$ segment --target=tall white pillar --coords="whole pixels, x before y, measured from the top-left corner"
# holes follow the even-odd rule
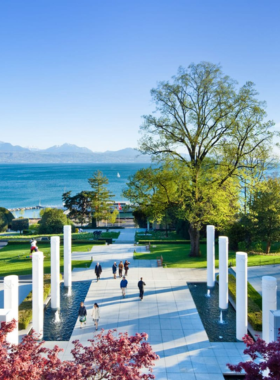
[[[263,276],[262,279],[262,338],[265,342],[269,343],[270,341],[269,334],[270,330],[269,321],[270,310],[276,310],[277,308],[277,281],[275,277],[269,276]]]
[[[55,309],[59,309],[60,307],[60,238],[55,236],[51,238],[51,308]]]
[[[13,315],[15,319],[17,322],[15,330],[12,332],[13,336],[12,340],[17,343],[14,344],[18,344],[18,315],[19,299],[18,280],[18,276],[14,275],[12,275],[4,277],[4,309],[8,309],[12,310]]]
[[[0,326],[2,321],[7,323],[10,322],[14,319],[16,319],[15,317],[14,310],[10,309],[0,309]],[[13,332],[8,333],[6,339],[8,343],[13,344],[18,344],[18,330],[17,328],[12,331]]]
[[[236,255],[236,336],[237,340],[241,341],[245,334],[247,334],[248,324],[248,297],[247,292],[248,294],[247,287],[247,253],[241,252],[237,252]]]
[[[150,225],[149,218],[147,218],[147,231],[151,230],[150,229]]]
[[[36,335],[38,339],[41,339],[43,335],[44,313],[44,302],[43,295],[44,297],[43,284],[44,286],[43,279],[43,272],[44,274],[43,265],[43,253],[39,251],[32,253],[32,316],[33,328]]]
[[[207,287],[212,289],[215,285],[215,227],[211,225],[208,225],[207,228],[206,232],[207,240]]]
[[[219,240],[219,309],[224,310],[228,309],[228,238],[220,235]]]
[[[70,225],[65,225],[64,228],[64,286],[69,287],[73,286],[72,285],[71,266],[71,227]]]

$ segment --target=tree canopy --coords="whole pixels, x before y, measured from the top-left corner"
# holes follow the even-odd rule
[[[94,172],[92,177],[88,179],[88,181],[92,189],[90,193],[91,197],[91,204],[93,215],[97,223],[103,219],[108,220],[108,215],[111,211],[112,203],[114,202],[112,198],[115,196],[107,189],[108,182],[109,184],[108,177],[104,176],[102,172],[98,170],[98,171]]]
[[[266,248],[266,253],[270,253],[271,243],[280,240],[280,178],[269,178],[268,180],[262,181],[253,193],[250,201],[249,208],[250,212],[249,216],[252,223],[252,229],[254,237],[258,240],[260,238],[267,243]]]
[[[140,149],[143,153],[151,155],[157,162],[169,161],[173,164],[178,162],[187,168],[185,185],[188,190],[188,202],[191,206],[192,213],[189,230],[191,241],[191,255],[198,255],[198,243],[201,224],[197,222],[201,220],[202,214],[208,214],[207,208],[201,209],[201,203],[205,196],[201,194],[207,192],[209,200],[220,189],[227,185],[228,180],[239,177],[242,171],[256,168],[263,164],[268,157],[274,133],[270,130],[274,123],[266,120],[265,103],[258,99],[258,94],[252,82],[247,82],[238,89],[236,82],[223,73],[220,66],[206,62],[191,64],[187,69],[181,68],[171,82],[160,82],[157,88],[151,90],[152,99],[155,104],[155,110],[153,114],[144,116],[144,122],[141,128],[143,136],[140,142]]]
[[[91,214],[91,192],[87,191],[83,191],[73,196],[71,196],[71,191],[63,193],[62,200],[63,198],[64,205],[68,210],[69,211],[68,216],[71,220],[75,220],[79,222],[82,226],[87,222]]]
[[[170,161],[157,168],[148,168],[139,170],[135,175],[129,178],[128,187],[123,194],[134,204],[142,210],[150,219],[158,222],[167,221],[174,218],[189,222],[189,232],[194,237],[193,229],[199,232],[203,225],[208,223],[215,224],[218,228],[222,228],[233,219],[233,216],[238,209],[238,184],[235,179],[230,178],[221,186],[213,179],[217,178],[221,175],[221,171],[202,170],[198,179],[196,193],[197,198],[194,200],[192,193],[192,181],[190,169],[178,161]],[[199,251],[199,233],[195,237],[194,249]],[[213,181],[210,186],[209,181]]]
[[[11,226],[12,220],[14,219],[14,215],[7,209],[3,207],[0,207],[0,232],[2,232],[6,231],[9,226]]]
[[[40,219],[39,225],[40,223],[39,232],[42,233],[50,234],[55,233],[62,233],[63,231],[63,226],[71,224],[70,220],[67,217],[64,213],[62,209],[49,208],[45,208],[40,211],[41,221]]]
[[[49,380],[56,379],[60,380],[69,379],[73,380],[88,379],[96,380],[117,378],[118,379],[135,380],[133,379],[145,380],[154,379],[155,377],[152,373],[152,369],[155,361],[159,359],[148,342],[146,341],[149,336],[145,333],[138,333],[131,337],[126,333],[121,333],[116,336],[116,330],[110,330],[106,333],[102,332],[97,335],[84,346],[77,340],[73,342],[74,346],[71,352],[73,356],[73,360],[69,361],[61,361],[58,356],[62,349],[55,345],[53,349],[46,348],[43,341],[38,342],[33,330],[30,334],[24,336],[22,341],[17,345],[12,345],[7,342],[7,334],[15,328],[16,320],[9,323],[2,322],[0,332],[0,378],[14,380],[24,379],[33,380]],[[146,370],[143,374],[142,369]]]
[[[250,380],[280,380],[280,334],[275,342],[267,343],[259,337],[255,342],[249,335],[244,335],[243,340],[247,347],[244,351],[244,354],[250,356],[251,360],[247,360],[246,362],[241,362],[236,365],[231,364],[227,364],[230,370],[239,373],[243,370],[245,373],[245,379]]]

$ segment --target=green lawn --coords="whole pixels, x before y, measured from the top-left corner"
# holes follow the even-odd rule
[[[16,244],[10,243],[5,247],[0,250],[0,276],[4,276],[12,274],[21,275],[27,275],[32,273],[32,260],[26,257],[30,255],[30,244],[26,243]],[[45,256],[44,263],[44,274],[50,273],[50,243],[40,243],[39,241],[38,245],[39,249],[43,252]],[[83,244],[73,243],[72,248],[72,252],[85,252],[92,249],[92,244]],[[76,268],[89,267],[91,262],[92,261],[85,261],[80,260],[76,261],[72,261],[72,268]],[[60,249],[61,260],[60,258],[60,268],[62,274],[63,272],[63,246]]]
[[[155,259],[163,255],[164,265],[170,268],[174,267],[191,268],[207,268],[206,255],[206,244],[201,244],[201,257],[196,258],[192,257],[189,257],[190,245],[188,244],[151,244],[151,253],[135,253],[134,256],[135,259]],[[262,254],[258,254],[248,253],[248,266],[266,265],[273,264],[280,264],[280,252],[277,254],[270,255]],[[229,262],[233,266],[235,266],[235,251],[229,251]],[[216,256],[218,259],[218,247],[216,244]],[[214,261],[217,268],[219,265],[219,261],[218,260]]]

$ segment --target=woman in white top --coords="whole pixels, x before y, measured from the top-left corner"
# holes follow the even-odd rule
[[[95,303],[92,310],[92,316],[96,329],[97,331],[98,329],[98,324],[100,316],[100,314],[99,307],[97,303]]]

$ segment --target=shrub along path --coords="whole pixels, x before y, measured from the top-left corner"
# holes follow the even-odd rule
[[[146,260],[154,260],[162,255],[164,260],[164,264],[169,268],[207,268],[206,253],[206,244],[204,243],[200,244],[201,252],[201,257],[189,257],[190,248],[190,244],[163,244],[153,243],[151,246],[151,252],[144,252],[136,253],[134,256],[135,259]],[[255,266],[276,264],[280,264],[280,253],[276,254],[269,255],[263,254],[258,254],[248,253],[248,266]],[[235,258],[236,252],[234,251],[229,251],[229,262],[234,267],[236,263]],[[215,265],[217,269],[219,265],[218,254],[218,245],[216,245],[216,258]]]

